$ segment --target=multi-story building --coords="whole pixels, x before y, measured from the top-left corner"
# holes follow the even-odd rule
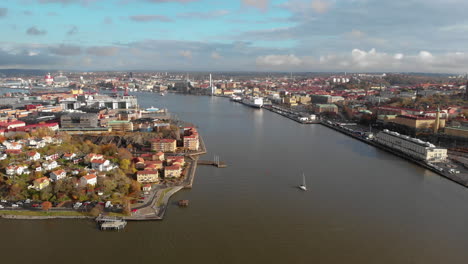
[[[171,166],[166,166],[164,169],[164,177],[167,178],[178,178],[181,176],[182,170],[180,166],[178,165],[175,165]]]
[[[284,104],[288,105],[290,107],[297,106],[297,102],[295,97],[288,97],[284,98]]]
[[[188,149],[189,150],[193,150],[197,151],[199,148],[199,140],[198,135],[191,135],[189,136],[184,136],[183,140],[184,144],[183,142],[184,147]]]
[[[394,132],[388,130],[384,130],[376,135],[374,140],[379,143],[386,146],[404,153],[407,155],[419,160],[422,160],[428,162],[441,162],[447,159],[447,149],[442,148],[438,148],[434,145],[428,142],[424,142],[424,141]]]
[[[435,117],[420,116],[408,115],[399,115],[394,119],[390,122],[418,130],[425,129],[433,129],[435,125],[436,127],[437,118]],[[439,119],[439,128],[444,128],[445,126],[445,119]]]
[[[96,114],[84,113],[71,113],[73,114],[69,114],[61,116],[61,127],[64,128],[94,128],[98,127],[98,118]]]
[[[314,108],[314,110],[316,114],[325,113],[330,113],[330,112],[334,113],[338,113],[338,108],[336,105],[332,104],[316,104]]]
[[[193,150],[195,151],[199,150],[199,135],[196,129],[197,128],[191,127],[184,128],[183,146],[189,150]]]
[[[151,147],[152,151],[161,152],[175,152],[176,150],[176,140],[174,139],[153,139],[151,143]]]
[[[158,183],[159,181],[158,170],[145,170],[141,171],[138,171],[137,174],[137,181],[141,183]]]
[[[133,131],[133,123],[130,121],[114,120],[116,121],[112,121],[108,122],[108,127],[109,127],[113,130],[111,131],[125,132],[129,132]]]

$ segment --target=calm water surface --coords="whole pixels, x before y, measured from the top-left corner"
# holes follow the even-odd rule
[[[1,247],[5,263],[83,263],[87,262],[96,263],[203,263],[468,263],[468,190],[410,163],[319,125],[302,125],[268,111],[252,109],[223,98],[187,96],[170,94],[164,97],[148,93],[136,93],[143,107],[167,107],[181,119],[192,122],[197,125],[205,140],[209,153],[204,158],[217,154],[230,165],[225,169],[199,167],[193,189],[180,192],[171,200],[190,199],[189,208],[179,208],[173,203],[162,222],[129,223],[123,232],[100,232],[92,221],[72,220],[26,221],[0,220]],[[302,181],[301,172],[305,173],[309,192],[300,192],[296,186]]]

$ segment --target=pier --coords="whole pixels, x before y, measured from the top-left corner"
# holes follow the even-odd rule
[[[214,166],[218,168],[226,168],[227,166],[226,162],[220,161],[219,156],[215,155],[213,161],[205,160],[198,160],[197,164],[200,165],[207,165]]]
[[[100,215],[95,219],[99,225],[101,230],[119,230],[124,229],[127,223],[126,221],[120,218],[116,217],[112,217]]]

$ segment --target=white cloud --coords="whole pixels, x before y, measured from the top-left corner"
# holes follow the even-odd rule
[[[291,54],[289,55],[271,55],[261,56],[257,57],[256,62],[257,65],[260,66],[297,66],[301,64],[302,62],[303,61],[296,56]]]
[[[395,54],[393,58],[397,60],[402,60],[404,58],[404,54],[400,53],[396,53],[398,54]]]
[[[434,58],[432,54],[430,52],[426,51],[421,51],[419,54],[420,59],[424,62],[432,62]]]

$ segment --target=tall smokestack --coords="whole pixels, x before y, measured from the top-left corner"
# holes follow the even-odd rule
[[[434,126],[434,134],[437,134],[439,130],[440,124],[440,107],[438,106],[436,114],[436,118]]]
[[[210,74],[210,83],[211,95],[214,95],[215,93],[215,87],[213,86],[212,79],[212,74]]]

